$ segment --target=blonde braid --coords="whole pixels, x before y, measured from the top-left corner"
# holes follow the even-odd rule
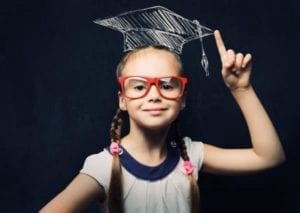
[[[200,199],[199,188],[197,182],[193,174],[189,175],[188,176],[188,177],[190,184],[191,208],[191,213],[198,213],[199,209],[199,197]],[[176,136],[175,139],[177,146],[179,147],[181,156],[184,161],[188,161],[190,160],[187,152],[187,148],[185,143],[181,136],[180,130],[179,128],[179,124],[178,117],[174,122],[173,124],[175,127]]]
[[[114,154],[113,157],[111,176],[108,194],[108,207],[110,212],[113,213],[122,213],[124,212],[123,203],[123,188],[122,175],[121,164],[120,159],[118,154]],[[111,141],[120,144],[122,122],[123,112],[119,109],[118,109],[113,119],[110,131]]]

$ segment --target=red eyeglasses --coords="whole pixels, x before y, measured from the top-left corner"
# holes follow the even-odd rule
[[[136,99],[141,98],[146,96],[150,89],[151,85],[155,85],[159,93],[162,97],[166,99],[175,100],[183,96],[188,81],[187,78],[179,76],[169,76],[165,77],[155,78],[136,76],[122,76],[117,79],[121,87],[121,95],[131,99]]]

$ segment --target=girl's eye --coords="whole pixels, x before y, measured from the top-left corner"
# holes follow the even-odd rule
[[[163,84],[163,86],[162,84],[160,88],[164,90],[172,90],[175,88],[170,84]]]
[[[142,91],[142,90],[146,89],[145,85],[138,85],[134,86],[134,89],[138,91]]]
[[[125,89],[129,90],[134,91],[136,92],[145,90],[147,85],[147,82],[142,81],[144,80],[136,79],[132,79],[130,78],[126,80],[124,84]]]

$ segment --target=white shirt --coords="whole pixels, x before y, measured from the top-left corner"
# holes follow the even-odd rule
[[[166,160],[158,166],[152,167],[143,165],[136,161],[127,151],[123,149],[123,154],[119,155],[122,165],[123,182],[124,192],[123,199],[125,212],[134,213],[163,213],[167,212],[174,213],[190,213],[190,183],[183,167],[183,160],[179,155],[178,148],[169,146],[168,153]],[[86,159],[82,169],[80,172],[88,175],[94,178],[104,188],[106,195],[109,187],[112,162],[112,156],[108,150],[104,149],[102,152],[88,156]],[[193,142],[189,137],[185,137],[184,140],[187,147],[188,154],[194,168],[194,177],[198,179],[198,172],[201,168],[203,160],[203,142]],[[109,212],[106,203],[103,203],[102,206],[105,212]]]

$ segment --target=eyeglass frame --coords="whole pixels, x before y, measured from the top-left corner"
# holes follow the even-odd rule
[[[180,76],[172,76],[154,77],[136,76],[121,76],[119,77],[118,78],[118,82],[121,88],[121,96],[131,99],[139,99],[144,97],[149,93],[151,86],[151,85],[155,85],[156,88],[160,96],[166,99],[171,100],[177,100],[181,98],[186,92],[186,86],[188,82],[188,80],[186,77]],[[125,80],[129,78],[133,78],[135,77],[145,79],[147,80],[147,85],[146,92],[141,97],[135,98],[129,97],[125,95],[125,91],[124,84]],[[178,97],[174,98],[170,98],[163,95],[160,90],[158,85],[161,78],[174,78],[179,79],[182,85],[182,89],[181,93]]]

